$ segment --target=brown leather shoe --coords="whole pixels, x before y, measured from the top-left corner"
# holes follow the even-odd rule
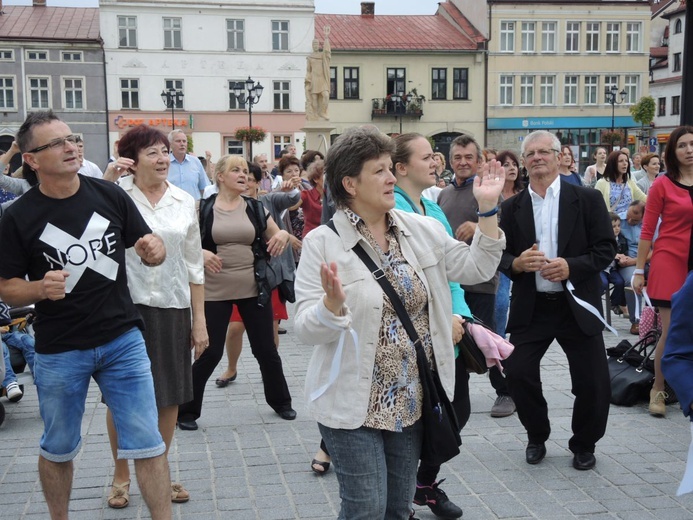
[[[630,328],[630,334],[637,335],[639,335],[639,324],[637,323],[633,323]]]

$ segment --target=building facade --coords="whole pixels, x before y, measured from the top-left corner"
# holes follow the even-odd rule
[[[629,107],[649,94],[648,70],[650,6],[646,0],[574,0],[569,2],[552,0],[488,0],[490,36],[488,62],[488,145],[500,149],[519,149],[524,136],[532,130],[545,129],[556,133],[562,141],[572,147],[581,172],[591,163],[593,150],[598,146],[625,146],[626,134],[631,134],[630,145],[636,145],[632,135],[639,126],[630,116]],[[613,90],[616,95],[612,104],[607,93]],[[613,131],[623,133],[622,141],[613,136]]]
[[[71,130],[85,139],[85,156],[103,169],[108,161],[108,150],[106,120],[106,97],[103,54],[99,36],[99,9],[47,7],[38,2],[31,6],[4,6],[0,18],[0,144],[0,150],[8,150],[16,133],[29,112],[51,109],[70,126]],[[15,169],[21,165],[21,157],[16,155],[10,169]]]
[[[462,132],[473,135],[483,143],[485,130],[484,112],[485,100],[484,38],[450,2],[443,2],[435,16],[381,16],[374,13],[372,3],[364,2],[361,15],[315,15],[315,36],[323,43],[324,27],[330,27],[331,65],[331,87],[329,109],[330,125],[334,126],[333,138],[352,125],[373,124],[383,132],[392,135],[409,132],[418,132],[428,137],[435,143],[434,147],[447,155],[450,141]]]
[[[305,120],[305,95],[303,86],[306,56],[310,53],[313,30],[313,0],[244,0],[222,2],[207,0],[168,0],[163,9],[161,2],[143,1],[100,0],[101,30],[105,48],[109,114],[108,126],[111,143],[135,124],[155,125],[167,133],[174,126],[182,129],[193,139],[195,156],[209,150],[215,160],[225,153],[248,153],[247,144],[234,139],[235,129],[249,126],[248,106],[233,95],[233,86],[250,78],[265,87],[258,103],[252,107],[252,125],[266,130],[265,141],[253,144],[253,154],[267,153],[271,160],[285,145],[294,144],[300,149],[303,138],[302,128]],[[172,88],[184,94],[174,102],[173,115],[162,99],[162,92]]]

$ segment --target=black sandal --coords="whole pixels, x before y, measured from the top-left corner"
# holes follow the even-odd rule
[[[311,470],[317,474],[320,475],[324,475],[329,470],[330,466],[330,462],[326,462],[317,460],[318,459],[313,459],[311,463]],[[318,466],[322,468],[322,470],[319,470],[314,467]]]

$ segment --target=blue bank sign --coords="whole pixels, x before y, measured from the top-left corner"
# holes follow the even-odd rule
[[[611,117],[547,117],[525,118],[488,118],[488,130],[526,129],[526,130],[549,129],[603,128],[611,128]],[[639,125],[629,116],[619,116],[614,118],[614,128],[621,128],[638,127]]]

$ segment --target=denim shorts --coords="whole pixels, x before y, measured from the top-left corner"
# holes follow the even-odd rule
[[[44,424],[44,431],[40,443],[40,454],[47,460],[58,463],[70,461],[77,455],[81,446],[81,427],[87,394],[92,376],[97,383],[112,414],[118,437],[118,459],[136,459],[157,457],[165,452],[165,445],[159,431],[157,410],[150,364],[142,334],[137,328],[133,328],[110,342],[92,349],[71,351],[54,354],[35,354],[34,378],[38,393],[40,411]]]

